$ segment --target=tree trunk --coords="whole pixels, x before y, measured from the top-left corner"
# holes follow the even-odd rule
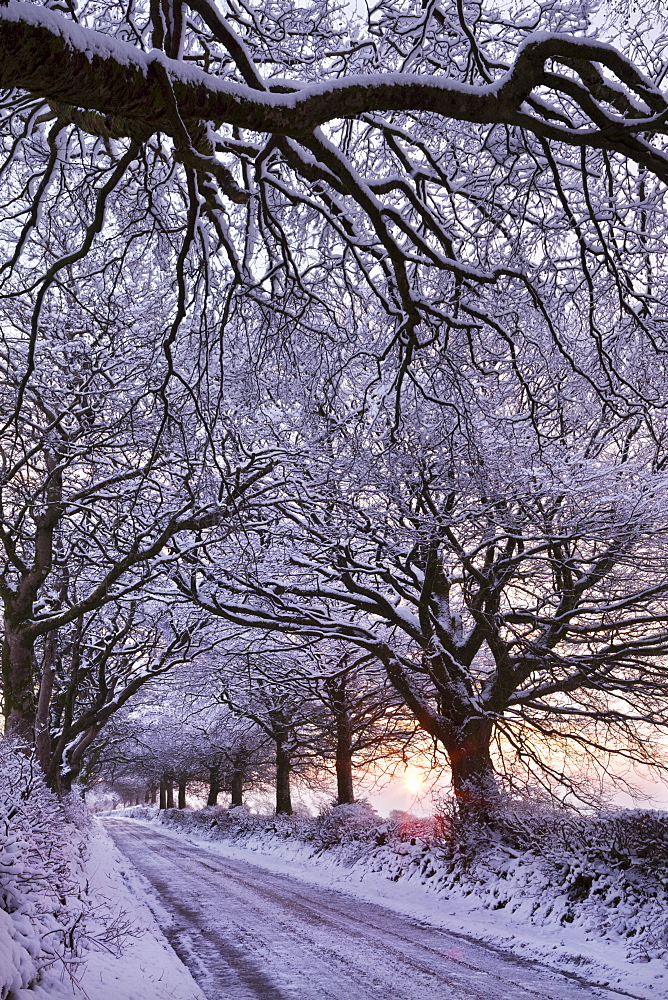
[[[428,708],[425,701],[418,697],[408,680],[401,662],[389,647],[383,646],[379,653],[389,679],[417,720],[422,729],[444,747],[451,767],[452,785],[459,815],[466,821],[486,823],[492,821],[499,802],[499,794],[492,762],[490,748],[494,727],[493,721],[480,715],[478,707],[471,701],[456,697],[454,690],[443,696],[437,713]],[[448,672],[446,662],[442,672],[446,677]]]
[[[231,792],[231,807],[243,806],[243,788],[250,756],[248,750],[241,750],[236,753],[232,759]]]
[[[337,805],[354,803],[354,793],[352,763],[352,742],[350,722],[346,694],[346,679],[344,676],[332,700],[332,706],[335,714],[336,740],[335,762],[337,782]]]
[[[5,634],[2,653],[3,696],[4,700],[5,734],[19,739],[30,747],[34,746],[36,715],[33,669],[34,641],[23,629],[17,628],[9,617],[5,615],[4,626]]]
[[[64,695],[61,709],[58,713],[58,727],[60,731],[57,739],[52,739],[48,769],[46,773],[47,783],[59,796],[64,792],[63,783],[68,784],[73,776],[71,765],[73,733],[72,725],[76,701],[79,690],[84,619],[81,615],[76,622],[72,639],[69,660],[69,679]],[[68,753],[67,768],[63,768],[63,756]],[[79,763],[77,774],[81,767]]]
[[[350,753],[345,751],[341,752],[337,743],[336,766],[337,788],[337,804],[339,805],[355,803],[352,766],[352,761]]]
[[[231,807],[243,806],[243,793],[244,771],[240,769],[236,769],[232,772],[231,781]]]
[[[165,777],[166,787],[166,809],[174,809],[174,780],[173,775],[169,774]]]
[[[152,785],[150,789],[150,804],[156,805],[157,792],[158,790],[155,785]]]
[[[215,765],[210,767],[209,768],[209,791],[207,801],[207,806],[217,806],[218,800],[218,796],[220,792],[220,765]]]
[[[186,809],[186,795],[187,781],[178,781],[178,809]]]
[[[164,776],[160,779],[159,790],[159,810],[165,810],[167,807],[167,783]]]
[[[452,775],[452,784],[456,803],[461,817],[466,820],[484,823],[493,822],[494,813],[499,801],[499,794],[490,752],[490,746],[493,729],[493,724],[486,720],[476,720],[467,725],[463,740],[457,745],[447,749]]]
[[[290,783],[291,765],[290,755],[281,741],[277,741],[276,746],[276,815],[292,815],[293,809],[292,810]]]
[[[43,451],[49,476],[39,502],[45,504],[43,511],[33,519],[35,527],[32,564],[22,569],[16,592],[9,592],[4,581],[4,633],[2,657],[2,672],[5,724],[5,734],[23,740],[30,748],[34,748],[36,716],[34,645],[37,637],[33,619],[35,602],[52,568],[54,530],[62,514],[62,470],[58,465],[60,456],[46,446]],[[48,716],[48,707],[42,704],[42,716]]]
[[[45,636],[42,663],[41,677],[39,690],[35,723],[35,747],[37,760],[44,774],[48,775],[51,770],[51,739],[49,721],[49,713],[53,691],[57,664],[57,631],[52,631]]]
[[[71,741],[70,746],[65,748],[65,753],[59,766],[52,753],[51,768],[53,769],[58,766],[58,771],[60,775],[58,779],[60,791],[70,791],[73,783],[79,778],[84,762],[86,752],[102,729],[102,723],[98,723],[81,732]]]

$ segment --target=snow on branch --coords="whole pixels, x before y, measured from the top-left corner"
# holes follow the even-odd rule
[[[519,125],[542,137],[569,143],[614,151],[641,164],[663,179],[668,178],[668,158],[660,147],[652,146],[645,136],[664,132],[668,104],[660,90],[623,55],[604,42],[562,34],[532,33],[518,49],[511,68],[486,85],[473,85],[443,76],[397,72],[347,76],[315,82],[291,82],[289,93],[258,89],[259,77],[246,85],[215,77],[202,69],[154,49],[146,54],[135,46],[73,23],[60,13],[15,0],[0,10],[0,86],[9,89],[18,87],[42,98],[103,116],[80,117],[78,123],[94,133],[125,134],[140,138],[159,130],[175,136],[175,123],[164,94],[164,72],[171,83],[179,115],[185,121],[206,121],[297,138],[304,137],[326,122],[375,112],[422,111],[461,121]],[[578,114],[564,114],[560,98],[568,98]],[[536,90],[554,92],[558,100],[551,106]],[[614,78],[602,77],[601,66]]]

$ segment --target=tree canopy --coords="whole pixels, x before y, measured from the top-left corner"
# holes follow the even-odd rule
[[[362,11],[330,1],[9,2],[0,6],[0,247],[2,489],[0,591],[3,604],[3,692],[7,731],[36,744],[54,784],[81,756],[113,713],[158,672],[223,644],[220,618],[257,636],[284,630],[314,652],[341,646],[317,681],[341,686],[340,655],[367,656],[384,675],[394,690],[388,712],[409,712],[448,756],[461,803],[488,799],[502,755],[550,771],[545,745],[569,742],[597,756],[647,760],[646,732],[666,724],[665,496],[666,258],[666,46],[660,14],[619,18],[606,3],[555,2],[497,7],[478,2],[384,0]],[[146,655],[137,655],[127,622],[146,635]]]

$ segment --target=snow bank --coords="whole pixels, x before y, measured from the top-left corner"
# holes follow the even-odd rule
[[[111,839],[98,823],[94,823],[89,836],[85,869],[91,893],[96,905],[96,912],[89,926],[89,946],[80,979],[81,996],[88,1000],[204,1000],[204,995],[161,931],[151,906],[155,906],[152,895],[142,878],[116,848]],[[165,914],[159,916],[165,922]]]
[[[228,856],[252,855],[257,864],[325,882],[415,915],[547,964],[601,985],[611,985],[637,996],[668,996],[668,813],[632,810],[593,818],[528,809],[508,813],[493,839],[488,832],[474,831],[454,844],[448,840],[446,822],[420,820],[397,812],[385,823],[367,806],[334,808],[316,819],[254,816],[242,809],[169,810],[159,813],[148,806],[125,810],[122,815],[161,823],[173,831],[213,842]]]
[[[203,994],[165,939],[149,907],[141,884],[98,823],[92,823],[84,803],[73,795],[62,803],[49,791],[35,762],[17,750],[9,739],[0,739],[0,1000],[113,1000],[204,1000]]]
[[[87,903],[81,890],[82,854],[82,834],[61,804],[45,785],[36,764],[17,751],[7,738],[0,741],[0,998],[50,997],[71,996],[71,983],[79,965],[80,927]]]

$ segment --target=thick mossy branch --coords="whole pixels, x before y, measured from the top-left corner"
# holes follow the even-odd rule
[[[147,141],[155,132],[147,123],[141,123],[134,119],[121,118],[115,115],[106,115],[99,112],[77,108],[57,101],[52,100],[48,102],[54,117],[67,124],[73,124],[90,135],[107,139],[131,138],[139,142]]]
[[[368,112],[423,111],[466,122],[517,124],[545,138],[617,152],[643,165],[663,179],[668,181],[668,157],[661,147],[652,146],[647,136],[662,131],[668,104],[660,91],[621,54],[605,43],[562,35],[531,35],[519,49],[513,66],[498,81],[477,88],[442,77],[396,74],[348,77],[302,87],[293,93],[278,94],[222,80],[155,50],[147,54],[129,44],[76,25],[58,13],[14,0],[0,10],[0,86],[6,89],[18,88],[79,111],[70,113],[84,129],[87,121],[94,134],[142,136],[158,131],[173,134],[175,118],[165,103],[163,78],[168,75],[181,120],[185,123],[206,121],[301,139],[329,120],[356,117]],[[579,120],[563,124],[563,113],[538,115],[527,102],[536,88],[546,88],[556,94],[555,109],[561,107],[561,96],[578,101],[572,75],[561,77],[553,69],[560,64],[576,71],[584,85]],[[600,66],[617,79],[614,91],[602,80]],[[86,112],[98,112],[103,118],[85,118]]]

